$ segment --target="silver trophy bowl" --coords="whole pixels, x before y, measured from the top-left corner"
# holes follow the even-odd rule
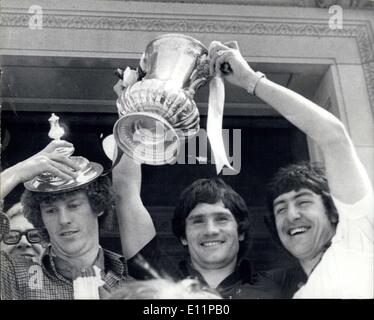
[[[119,100],[119,111],[120,119],[114,124],[114,137],[118,146],[129,156],[142,163],[154,165],[160,165],[173,162],[177,157],[181,144],[187,139],[195,135],[199,129],[199,112],[193,99],[195,92],[199,87],[207,82],[209,75],[209,64],[207,56],[208,52],[205,46],[194,38],[180,34],[169,34],[158,37],[148,44],[144,53],[143,68],[146,76],[141,80],[136,82],[124,90]]]

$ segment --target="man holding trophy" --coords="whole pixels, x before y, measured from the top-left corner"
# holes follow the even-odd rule
[[[173,217],[173,230],[175,235],[187,249],[190,257],[190,261],[183,261],[178,265],[173,265],[163,253],[159,246],[152,220],[140,197],[141,181],[141,172],[140,163],[158,165],[172,162],[178,154],[180,143],[185,139],[196,134],[199,128],[198,108],[192,98],[196,89],[210,78],[208,51],[199,41],[184,35],[165,35],[157,38],[148,45],[140,63],[142,78],[134,77],[129,70],[125,71],[123,81],[119,81],[114,88],[118,96],[117,105],[120,117],[114,128],[114,137],[120,150],[114,161],[113,182],[118,197],[116,207],[120,229],[123,253],[129,261],[130,272],[134,270],[134,264],[140,260],[144,275],[132,274],[140,278],[160,276],[181,279],[188,277],[198,278],[203,284],[215,289],[225,298],[280,298],[279,288],[271,278],[251,270],[250,262],[244,257],[251,239],[250,228],[250,216],[244,200],[229,186],[220,179],[201,179],[196,181],[183,192]]]
[[[269,202],[273,211],[273,228],[285,248],[299,260],[308,280],[295,294],[295,298],[373,298],[373,271],[374,215],[373,190],[367,174],[342,123],[330,113],[300,95],[269,80],[260,72],[254,72],[241,55],[237,48],[214,41],[209,48],[210,68],[210,75],[218,76],[246,90],[250,94],[255,95],[271,106],[316,142],[323,152],[326,170],[326,177],[322,171],[311,165],[292,166],[281,171],[272,182],[269,193]],[[236,268],[213,268],[209,271],[209,264],[205,264],[205,270],[196,262],[203,256],[198,253],[218,251],[227,244],[227,229],[212,217],[228,211],[227,219],[239,223],[225,202],[221,198],[218,202],[202,200],[186,215],[182,224],[186,228],[178,234],[182,243],[187,246],[190,254],[190,275],[198,275],[211,286],[220,289],[227,278],[236,273]],[[155,236],[155,230],[151,219],[140,198],[141,175],[139,165],[129,162],[126,171],[115,171],[114,180],[115,186],[121,197],[117,205],[120,225],[130,224],[140,230],[136,239],[128,239],[124,236],[122,242],[124,246],[132,242],[137,244],[131,247],[142,249],[141,253],[147,253],[147,247]],[[233,234],[237,242],[244,240],[240,228]],[[209,125],[209,113],[222,114],[222,110],[208,110],[208,127]],[[123,250],[129,254],[128,258],[135,256],[139,251]],[[276,291],[266,287],[270,296]],[[119,96],[125,96],[132,91],[127,90]],[[190,223],[197,223],[198,227],[189,227]],[[134,156],[135,159],[145,163],[140,157]],[[177,208],[184,208],[181,204]],[[201,234],[194,231],[201,230]]]
[[[220,179],[199,179],[185,189],[175,210],[172,223],[174,234],[188,251],[190,260],[175,264],[166,256],[159,244],[152,219],[140,198],[141,178],[141,166],[124,154],[118,166],[113,169],[113,184],[118,195],[116,205],[121,237],[122,249],[129,264],[130,274],[138,279],[146,279],[156,277],[172,278],[177,280],[189,277],[197,278],[200,282],[216,290],[225,298],[239,299],[280,298],[280,291],[277,284],[265,274],[252,271],[250,261],[244,257],[251,241],[250,224],[251,218],[244,200],[229,186]],[[126,231],[131,229],[131,233]]]
[[[316,142],[323,153],[326,176],[321,170],[310,164],[295,165],[282,169],[274,178],[269,188],[268,201],[273,211],[273,223],[282,244],[299,262],[308,278],[307,282],[295,294],[294,298],[374,298],[374,262],[373,258],[374,246],[374,211],[373,190],[369,177],[357,155],[352,142],[343,124],[334,116],[317,105],[294,92],[270,81],[262,73],[253,71],[237,50],[228,47],[218,42],[214,42],[211,47],[212,67],[220,74],[220,66],[224,63],[230,64],[231,72],[223,75],[226,80],[245,89],[263,100]]]
[[[43,240],[49,244],[39,263],[23,257],[13,258],[1,251],[1,298],[6,300],[53,299],[96,299],[108,297],[112,289],[119,287],[129,280],[126,264],[120,256],[99,246],[99,222],[112,208],[114,195],[109,177],[102,176],[102,166],[85,158],[71,155],[74,151],[73,144],[59,139],[63,134],[60,130],[50,130],[50,137],[55,138],[47,147],[37,154],[5,170],[1,175],[1,197],[4,198],[18,183],[24,183],[26,190],[21,199],[25,215],[38,229],[43,231]],[[58,129],[58,120],[56,116],[51,117],[53,124]]]

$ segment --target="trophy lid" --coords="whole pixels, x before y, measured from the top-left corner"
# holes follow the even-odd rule
[[[97,163],[88,161],[86,158],[79,156],[71,156],[74,151],[74,148],[68,148],[62,147],[59,151],[76,163],[79,169],[75,171],[77,173],[77,177],[66,180],[54,175],[50,172],[45,172],[24,183],[24,187],[28,190],[34,192],[57,193],[75,190],[90,183],[101,175],[103,171],[103,167]],[[52,114],[48,121],[50,122],[50,129],[48,136],[53,139],[58,140],[65,134],[65,129],[59,125],[59,117],[52,113]]]
[[[56,193],[71,191],[82,187],[90,183],[101,175],[103,171],[103,167],[99,164],[94,162],[91,162],[86,159],[82,157],[77,156],[73,156],[69,158],[77,162],[80,168],[77,172],[77,177],[68,180],[62,179],[50,173],[46,172],[36,177],[31,180],[24,183],[24,185],[27,190],[35,192]]]

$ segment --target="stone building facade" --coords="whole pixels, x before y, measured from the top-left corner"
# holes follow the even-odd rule
[[[0,20],[2,163],[3,168],[30,155],[48,142],[48,116],[54,111],[67,120],[69,132],[65,138],[78,144],[84,139],[80,152],[97,160],[105,159],[103,153],[95,159],[90,141],[95,139],[97,151],[103,136],[109,134],[116,119],[115,98],[112,88],[116,80],[112,72],[118,67],[135,66],[147,43],[160,34],[179,33],[190,35],[208,46],[211,41],[238,41],[242,54],[253,67],[267,74],[269,78],[302,94],[335,114],[347,127],[358,153],[374,184],[374,1],[332,0],[232,0],[152,1],[98,0],[1,0]],[[259,212],[257,224],[258,251],[265,246],[270,253],[277,251],[268,247],[269,237],[261,222],[264,203],[256,184],[264,184],[277,167],[291,161],[307,159],[322,161],[318,148],[262,102],[233,87],[226,86],[225,126],[232,129],[242,128],[241,141],[251,143],[253,152],[242,152],[241,173],[227,177],[228,182],[236,184],[252,208]],[[173,169],[176,176],[186,170],[196,173],[194,178],[215,173],[211,166],[208,171],[196,164],[195,169],[147,168],[143,193],[165,242],[171,237],[169,221],[173,204],[158,192],[157,180],[166,178]],[[204,123],[206,117],[208,90],[204,88],[195,96]],[[255,152],[265,152],[260,160],[271,167],[266,174],[264,166],[257,168],[249,163]],[[109,225],[102,235],[112,247],[117,234],[114,225]],[[259,260],[266,269],[274,265],[277,254]],[[283,143],[287,146],[284,156],[275,155],[277,146]],[[190,181],[186,178],[181,185],[171,187],[176,194]],[[174,244],[168,249],[177,256],[180,250]],[[18,189],[10,202],[14,203],[22,190]]]

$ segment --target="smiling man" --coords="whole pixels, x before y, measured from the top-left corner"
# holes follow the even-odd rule
[[[273,214],[271,218],[272,223],[275,224],[276,231],[280,241],[291,254],[298,259],[306,274],[309,275],[321,259],[327,248],[331,245],[331,241],[336,232],[336,229],[339,218],[337,210],[331,197],[329,187],[322,168],[316,164],[304,163],[287,166],[279,170],[268,187],[268,205]]]
[[[44,250],[41,244],[42,242],[42,237],[40,231],[35,228],[25,217],[21,203],[17,203],[10,208],[6,213],[10,223],[10,232],[4,236],[2,245],[1,246],[1,250],[14,257],[22,257],[29,258],[36,262],[39,260]]]
[[[326,173],[320,168],[311,164],[292,165],[280,170],[269,185],[268,204],[271,211],[272,228],[285,248],[298,259],[308,281],[295,293],[294,298],[374,298],[374,262],[373,257],[374,245],[374,210],[373,189],[369,178],[358,156],[351,140],[343,124],[332,114],[302,96],[267,79],[265,75],[252,69],[241,55],[238,49],[233,49],[218,42],[214,42],[210,49],[211,65],[213,70],[231,83],[243,88],[249,93],[255,95],[272,107],[317,143],[322,152]],[[221,68],[226,63],[225,73]]]
[[[235,218],[221,201],[213,204],[205,203],[200,203],[195,206],[186,219],[185,231],[185,235],[180,237],[182,244],[186,246],[188,245],[192,263],[197,270],[201,269],[202,273],[207,268],[219,268],[223,265],[229,269],[234,269],[237,261],[237,256],[239,249],[239,242],[244,240],[244,233],[238,234],[238,224]]]
[[[276,216],[276,225],[279,237],[286,248],[291,252],[293,256],[297,257],[304,268],[309,273],[320,259],[324,250],[334,234],[337,220],[329,220],[321,198],[313,192],[307,189],[303,189],[296,191],[291,191],[281,195],[274,200],[274,213]]]
[[[262,282],[265,278],[260,277],[260,281],[255,286],[254,274],[246,273],[245,266],[249,269],[250,263],[243,255],[249,250],[249,245],[251,241],[250,232],[251,223],[248,209],[244,201],[233,189],[218,178],[200,179],[194,182],[182,192],[178,204],[175,209],[172,224],[174,234],[188,250],[190,261],[185,261],[180,263],[181,270],[184,277],[193,275],[203,280],[213,288],[217,288],[223,296],[249,298],[261,298],[269,296],[275,293],[267,281]],[[237,284],[237,290],[232,293],[225,293],[235,277],[242,280],[241,285]],[[261,289],[261,282],[266,286]],[[244,288],[249,289],[246,293]],[[253,284],[252,288],[248,283]],[[239,291],[243,295],[238,295]],[[244,283],[248,284],[247,288]]]
[[[370,188],[362,199],[352,204],[346,204],[334,197],[323,169],[316,164],[302,163],[282,168],[274,177],[268,187],[268,205],[273,214],[269,216],[273,233],[287,250],[298,260],[306,275],[308,281],[295,293],[294,298],[372,298],[374,290],[373,285],[373,229],[371,213],[373,209],[372,192]]]
[[[277,284],[264,273],[257,273],[245,255],[251,241],[251,231],[250,215],[244,200],[229,186],[222,180],[218,178],[208,179],[200,179],[194,182],[183,191],[174,212],[172,220],[173,233],[186,249],[189,257],[176,264],[167,257],[160,246],[152,220],[140,197],[141,173],[141,167],[124,154],[119,165],[113,169],[113,183],[118,195],[116,207],[120,228],[122,247],[125,256],[129,262],[130,274],[139,279],[147,279],[160,276],[171,277],[177,280],[188,278],[197,278],[204,285],[217,290],[224,298],[241,299],[274,298],[280,298],[280,290]]]
[[[19,183],[25,182],[26,190],[22,196],[22,202],[24,214],[37,229],[43,231],[44,241],[50,243],[41,258],[40,263],[35,263],[23,257],[13,258],[3,252],[1,256],[1,299],[97,299],[107,297],[111,289],[119,287],[128,281],[126,262],[119,255],[101,248],[99,244],[99,221],[112,208],[114,196],[110,180],[105,176],[101,176],[102,169],[100,165],[88,161],[87,167],[79,166],[77,161],[65,155],[62,151],[73,147],[70,143],[63,141],[53,141],[42,151],[36,155],[5,170],[1,176],[3,184],[1,189],[3,198]],[[51,172],[54,177],[46,182],[45,177],[50,177]]]

